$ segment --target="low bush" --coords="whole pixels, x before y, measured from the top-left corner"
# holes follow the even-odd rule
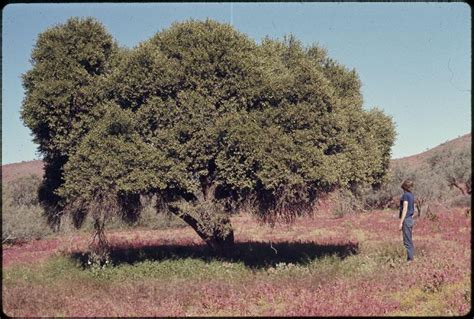
[[[461,195],[457,195],[459,196],[454,196],[449,200],[447,201],[447,205],[450,207],[470,207],[471,205],[471,196]]]
[[[46,219],[43,215],[43,208],[39,205],[38,198],[38,188],[41,182],[40,178],[34,175],[31,175],[3,184],[2,191],[2,243],[7,243],[14,244],[42,238],[54,233],[46,223]],[[113,216],[107,227],[108,230],[115,230],[135,228],[146,228],[155,230],[160,229],[186,227],[186,224],[180,219],[172,214],[162,213],[157,213],[155,206],[155,200],[152,198],[142,198],[142,204],[144,207],[140,219],[130,225],[117,216]],[[59,230],[60,233],[69,233],[75,231],[72,225],[72,220],[67,216],[63,216]],[[92,218],[85,218],[83,231],[92,232],[94,228]]]
[[[157,230],[162,229],[187,227],[187,225],[180,219],[174,215],[164,212],[157,212],[153,202],[145,201],[144,206],[139,219],[131,224],[124,221],[118,216],[112,216],[109,222],[106,226],[106,230],[127,230],[135,228],[139,228]],[[88,216],[84,222],[84,224],[81,229],[87,232],[93,232],[94,228],[92,216]],[[63,219],[62,226],[65,226],[73,231],[72,227],[66,226],[66,223],[70,223],[70,220]]]
[[[334,203],[330,206],[333,207],[332,212],[336,217],[340,218],[347,214],[351,214],[364,211],[363,203],[359,197],[348,189],[338,189],[330,196],[330,200]]]
[[[38,206],[27,206],[23,205],[19,206],[10,206],[3,203],[2,208],[2,243],[18,243],[42,238],[53,233],[46,223],[42,215],[42,209]]]
[[[38,188],[42,180],[36,175],[32,175],[21,177],[8,183],[3,185],[4,196],[4,200],[9,201],[11,205],[16,206],[34,206],[38,205]]]
[[[38,203],[37,191],[40,181],[39,177],[32,175],[31,176],[23,177],[8,183],[3,184],[2,191],[2,243],[14,243],[27,241],[44,237],[52,233],[45,221],[42,215],[42,210]]]

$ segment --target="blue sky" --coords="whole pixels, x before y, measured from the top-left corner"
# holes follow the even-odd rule
[[[273,38],[281,38],[286,34],[293,34],[305,44],[317,43],[327,49],[330,56],[350,68],[355,68],[363,84],[364,108],[379,107],[395,121],[398,136],[392,151],[392,158],[398,158],[419,153],[446,141],[471,132],[471,32],[470,7],[464,3],[434,3],[193,3],[158,3],[110,4],[102,3],[80,4],[10,4],[3,8],[2,43],[2,164],[25,161],[39,158],[28,129],[24,127],[19,117],[24,92],[21,83],[21,75],[30,68],[29,58],[39,33],[74,16],[91,16],[99,19],[121,46],[133,47],[175,22],[190,18],[199,19],[209,18],[231,24],[240,31],[259,41],[267,35]]]

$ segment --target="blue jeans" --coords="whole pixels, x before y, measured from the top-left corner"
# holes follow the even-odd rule
[[[407,260],[409,261],[413,261],[414,247],[412,239],[412,228],[414,224],[413,218],[411,217],[406,217],[404,221],[402,226],[403,242],[407,250]]]

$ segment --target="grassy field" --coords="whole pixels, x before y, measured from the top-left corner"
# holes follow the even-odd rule
[[[377,211],[337,218],[331,213],[318,213],[313,216],[298,220],[294,224],[270,226],[260,224],[250,216],[242,215],[232,218],[236,239],[236,249],[226,258],[214,258],[191,228],[155,230],[114,231],[107,234],[112,246],[111,263],[102,268],[88,266],[86,249],[90,234],[83,233],[34,241],[18,246],[3,246],[3,311],[10,316],[229,316],[241,315],[248,316],[292,315],[335,316],[462,315],[471,310],[471,216],[463,208],[447,211],[439,210],[435,218],[416,218],[414,229],[415,262],[408,266],[398,226],[398,211]]]

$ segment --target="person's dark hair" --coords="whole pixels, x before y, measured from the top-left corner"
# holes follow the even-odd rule
[[[401,187],[404,191],[411,192],[412,192],[414,186],[414,182],[412,180],[408,179],[407,179],[402,183]]]

